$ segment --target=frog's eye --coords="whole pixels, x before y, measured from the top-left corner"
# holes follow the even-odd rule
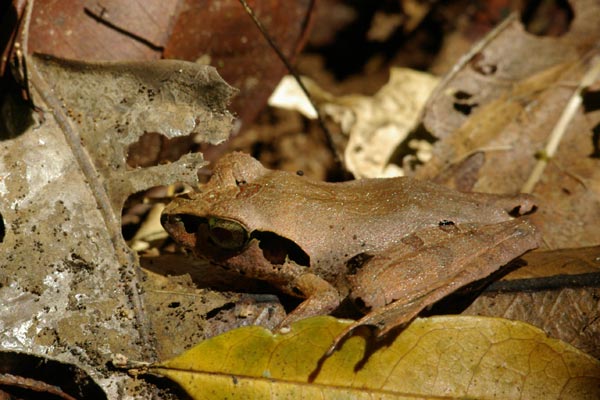
[[[249,235],[245,227],[235,221],[211,217],[208,221],[210,239],[217,245],[228,250],[236,250],[242,248],[247,243]]]

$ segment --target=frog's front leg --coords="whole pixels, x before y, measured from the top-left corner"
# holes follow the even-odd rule
[[[286,291],[295,293],[296,295],[301,294],[305,299],[302,303],[291,312],[279,325],[279,327],[285,327],[296,321],[313,316],[329,314],[339,306],[341,300],[339,291],[332,285],[322,278],[312,273],[302,273],[295,279],[290,284]]]
[[[341,339],[358,326],[365,325],[374,326],[378,337],[383,335],[395,327],[401,326],[411,321],[424,308],[467,284],[486,277],[499,268],[525,252],[538,246],[540,238],[535,226],[526,219],[515,219],[500,223],[485,225],[478,224],[446,225],[421,230],[402,239],[398,245],[380,254],[375,254],[357,269],[355,274],[348,277],[352,286],[351,298],[369,311],[367,315],[350,326],[336,338],[332,351]]]
[[[274,261],[276,257],[265,256],[265,250],[260,244],[258,240],[252,239],[242,253],[229,254],[223,257],[217,257],[213,259],[214,263],[228,269],[232,269],[242,275],[268,282],[283,292],[292,296],[306,299],[287,316],[278,326],[283,327],[293,322],[305,318],[318,315],[328,314],[338,307],[341,301],[339,292],[331,283],[311,272],[310,267],[305,265],[300,265],[287,257],[283,260]]]

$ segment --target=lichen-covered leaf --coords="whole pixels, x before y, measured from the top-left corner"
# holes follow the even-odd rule
[[[117,398],[117,392],[128,393],[126,375],[108,374],[104,367],[114,352],[134,358],[153,357],[155,350],[150,339],[150,326],[140,293],[140,271],[136,257],[122,238],[120,220],[122,203],[131,193],[161,184],[197,180],[197,169],[205,162],[200,155],[190,155],[172,164],[145,169],[132,169],[126,162],[128,146],[149,130],[173,137],[198,132],[200,137],[215,141],[224,140],[229,134],[231,117],[224,108],[232,90],[211,67],[175,61],[112,64],[73,62],[44,57],[27,58],[31,96],[39,111],[20,110],[38,121],[27,129],[0,129],[0,215],[4,233],[0,256],[0,338],[3,348],[51,358],[76,365],[86,371],[95,371],[94,376],[111,398]],[[5,107],[0,116],[9,120]]]
[[[294,323],[288,333],[276,334],[259,327],[241,328],[203,342],[182,355],[151,367],[149,372],[166,376],[177,382],[194,398],[366,398],[423,399],[427,398],[524,399],[597,399],[600,394],[600,363],[595,359],[558,340],[548,338],[542,331],[525,323],[494,318],[468,317],[438,317],[416,320],[398,336],[378,345],[368,347],[366,329],[352,336],[330,358],[323,358],[334,337],[348,326],[349,322],[327,317],[316,317]]]
[[[196,171],[202,160],[199,155],[185,157],[167,167],[139,169],[127,168],[127,155],[129,146],[135,143],[147,132],[157,132],[168,138],[195,135],[195,141],[217,144],[227,139],[233,118],[227,110],[227,104],[236,90],[223,81],[214,68],[183,61],[165,60],[150,62],[102,62],[92,63],[59,59],[48,56],[33,56],[29,61],[29,68],[32,72],[31,84],[41,92],[44,99],[54,111],[67,117],[61,127],[65,132],[71,130],[78,140],[71,140],[70,146],[76,153],[84,147],[94,168],[100,175],[115,212],[119,214],[122,203],[130,194],[152,186],[172,183],[175,177],[185,176],[186,181],[194,182]]]

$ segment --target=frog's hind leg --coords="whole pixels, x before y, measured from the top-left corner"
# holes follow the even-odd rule
[[[385,294],[385,304],[365,304],[372,309],[368,314],[348,327],[336,337],[330,351],[334,351],[338,344],[358,326],[367,325],[375,328],[375,335],[379,338],[395,328],[404,326],[414,319],[424,308],[443,298],[461,287],[485,277],[525,252],[538,246],[540,238],[535,226],[526,219],[514,219],[502,223],[480,226],[468,224],[455,226],[456,232],[446,235],[431,229],[418,233],[424,243],[419,250],[411,253],[401,244],[399,248],[389,250],[385,256],[371,258],[363,268],[369,270],[368,275],[377,275],[380,286],[382,281],[396,283],[396,288],[392,287]],[[375,283],[363,278],[362,294],[353,293],[354,298],[362,295],[366,300],[369,294],[375,290]],[[399,259],[389,255],[395,252],[401,253],[403,257]],[[383,297],[379,295],[372,298],[374,302]]]

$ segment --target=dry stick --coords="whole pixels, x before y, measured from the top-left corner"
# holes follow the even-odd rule
[[[559,144],[564,136],[569,125],[574,117],[582,102],[582,92],[596,80],[600,75],[600,57],[597,56],[592,59],[591,67],[586,73],[564,109],[558,121],[554,127],[544,150],[540,152],[539,158],[533,170],[528,179],[521,189],[522,193],[531,193],[541,177],[549,161],[555,154]]]
[[[31,17],[34,4],[34,0],[30,0],[26,2],[24,11],[18,26],[17,33],[13,45],[13,49],[9,52],[9,57],[11,68],[11,73],[18,84],[23,86],[27,99],[25,99],[33,105],[29,88],[25,58],[28,54],[28,36]]]
[[[12,387],[15,388],[22,388],[29,392],[33,399],[34,392],[41,395],[37,398],[47,397],[44,394],[53,395],[53,398],[59,398],[65,400],[77,400],[76,398],[65,392],[58,386],[39,380],[32,378],[5,373],[1,373],[0,376],[0,383],[3,387],[8,388]],[[5,398],[13,398],[11,395]]]
[[[341,158],[334,144],[331,132],[328,129],[320,112],[308,90],[302,81],[298,73],[278,47],[274,40],[266,30],[254,12],[250,7],[245,0],[239,0],[242,5],[257,27],[265,39],[286,67],[310,102],[316,113],[318,122],[325,135],[326,143],[336,162],[342,170],[346,170],[341,161]]]

